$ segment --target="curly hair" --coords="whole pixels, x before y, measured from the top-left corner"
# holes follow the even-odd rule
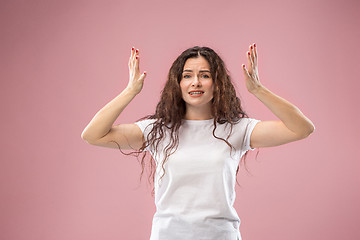
[[[164,165],[170,155],[176,151],[179,143],[179,129],[183,122],[186,111],[185,101],[183,100],[180,86],[180,82],[182,78],[182,74],[185,63],[189,58],[197,58],[201,56],[207,60],[210,66],[210,72],[213,77],[214,90],[211,108],[211,112],[213,117],[213,123],[214,127],[212,133],[214,137],[225,142],[229,146],[231,150],[235,148],[226,140],[230,137],[233,127],[233,125],[243,118],[249,118],[242,108],[240,99],[236,96],[236,92],[227,68],[224,62],[214,50],[208,47],[203,47],[195,46],[182,52],[173,63],[169,71],[166,83],[161,93],[160,100],[156,107],[155,114],[149,115],[138,120],[150,119],[154,119],[151,130],[145,138],[146,140],[143,145],[138,151],[129,154],[137,153],[137,157],[140,153],[144,153],[141,161],[142,171],[140,177],[140,182],[142,177],[146,163],[145,159],[146,153],[145,148],[152,145],[157,153],[159,145],[167,132],[170,134],[170,141],[163,149],[165,157],[162,163],[163,174],[160,179],[165,175],[165,170]],[[227,139],[222,138],[215,135],[217,124],[225,124],[230,123],[230,132]],[[149,182],[152,177],[152,184],[155,180],[156,163],[151,155]],[[246,160],[247,151],[242,158],[246,167]],[[239,170],[239,165],[236,172],[236,177]],[[154,187],[151,193],[154,194]]]

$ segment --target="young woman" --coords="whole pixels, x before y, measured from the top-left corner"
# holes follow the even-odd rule
[[[235,182],[240,160],[248,151],[256,148],[276,146],[305,138],[311,134],[315,128],[312,122],[294,105],[271,92],[260,82],[257,67],[257,46],[252,44],[247,52],[248,66],[242,65],[247,89],[270,109],[281,120],[261,121],[248,117],[242,108],[223,60],[210,48],[197,46],[186,50],[175,60],[170,69],[167,80],[154,114],[131,124],[112,125],[121,112],[142,89],[146,73],[139,73],[139,49],[132,48],[128,66],[130,75],[128,85],[119,95],[100,110],[82,132],[82,138],[91,144],[105,147],[149,151],[156,166],[154,170],[155,203],[157,210],[154,216],[150,240],[188,240],[193,239],[222,240],[232,240],[241,239],[239,228],[240,220],[233,205],[235,198]]]

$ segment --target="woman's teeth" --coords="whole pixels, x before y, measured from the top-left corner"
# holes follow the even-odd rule
[[[201,91],[197,92],[190,92],[190,95],[195,95],[202,94],[204,92],[199,92]]]

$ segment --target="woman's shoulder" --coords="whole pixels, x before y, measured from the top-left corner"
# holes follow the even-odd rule
[[[147,129],[151,128],[157,120],[156,118],[147,117],[143,117],[145,118],[142,118],[136,121],[135,124],[142,130],[140,131],[144,132],[146,128]]]
[[[257,123],[258,122],[262,120],[260,120],[255,118],[249,117],[244,117],[240,119],[239,122],[241,124],[245,124],[245,125]]]
[[[259,120],[254,118],[248,117],[241,117],[243,118],[239,118],[236,122],[235,120],[235,124],[248,124],[252,122],[256,122],[261,120]]]
[[[156,122],[157,119],[149,118],[142,118],[138,120],[134,123],[148,124]]]
[[[245,130],[249,128],[249,127],[251,128],[257,124],[260,120],[254,118],[248,117],[242,117],[233,122],[232,127],[233,129],[240,130]],[[228,123],[225,125],[229,126],[232,124]]]

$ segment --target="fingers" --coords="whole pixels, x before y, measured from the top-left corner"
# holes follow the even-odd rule
[[[249,47],[249,51],[251,59],[253,64],[257,65],[257,50],[255,42],[254,44],[250,45]]]
[[[132,63],[132,59],[133,51],[134,47],[132,47],[130,54],[128,65],[130,69]]]
[[[129,61],[129,68],[133,68],[134,64],[135,51],[135,47],[132,47],[130,56]]]
[[[135,58],[135,70],[138,71],[139,71],[139,51],[140,50],[136,49]]]
[[[249,51],[247,52],[248,64],[248,68],[252,68],[254,63],[253,64],[253,60],[251,56],[251,52]]]
[[[250,75],[247,69],[246,68],[245,64],[242,64],[243,71],[245,76],[249,78],[250,78]]]
[[[250,73],[255,69],[257,68],[257,52],[256,45],[255,43],[249,46],[249,51],[247,51],[248,65],[248,66]]]
[[[146,76],[146,71],[144,71],[142,75],[141,74],[140,78],[142,82],[145,78]]]
[[[132,47],[131,52],[131,54],[129,60],[129,68],[134,68],[135,66],[135,70],[139,70],[139,49],[135,49],[135,47]]]
[[[130,70],[137,72],[139,74],[140,74],[139,65],[140,60],[139,53],[139,49],[135,49],[135,47],[132,47],[131,52],[130,58],[129,61],[129,66]],[[146,77],[146,71],[144,71],[140,78],[143,79]]]
[[[255,43],[254,43],[253,47],[254,51],[253,49],[254,53],[254,55],[256,59],[256,61],[258,56],[257,55],[257,48]]]

